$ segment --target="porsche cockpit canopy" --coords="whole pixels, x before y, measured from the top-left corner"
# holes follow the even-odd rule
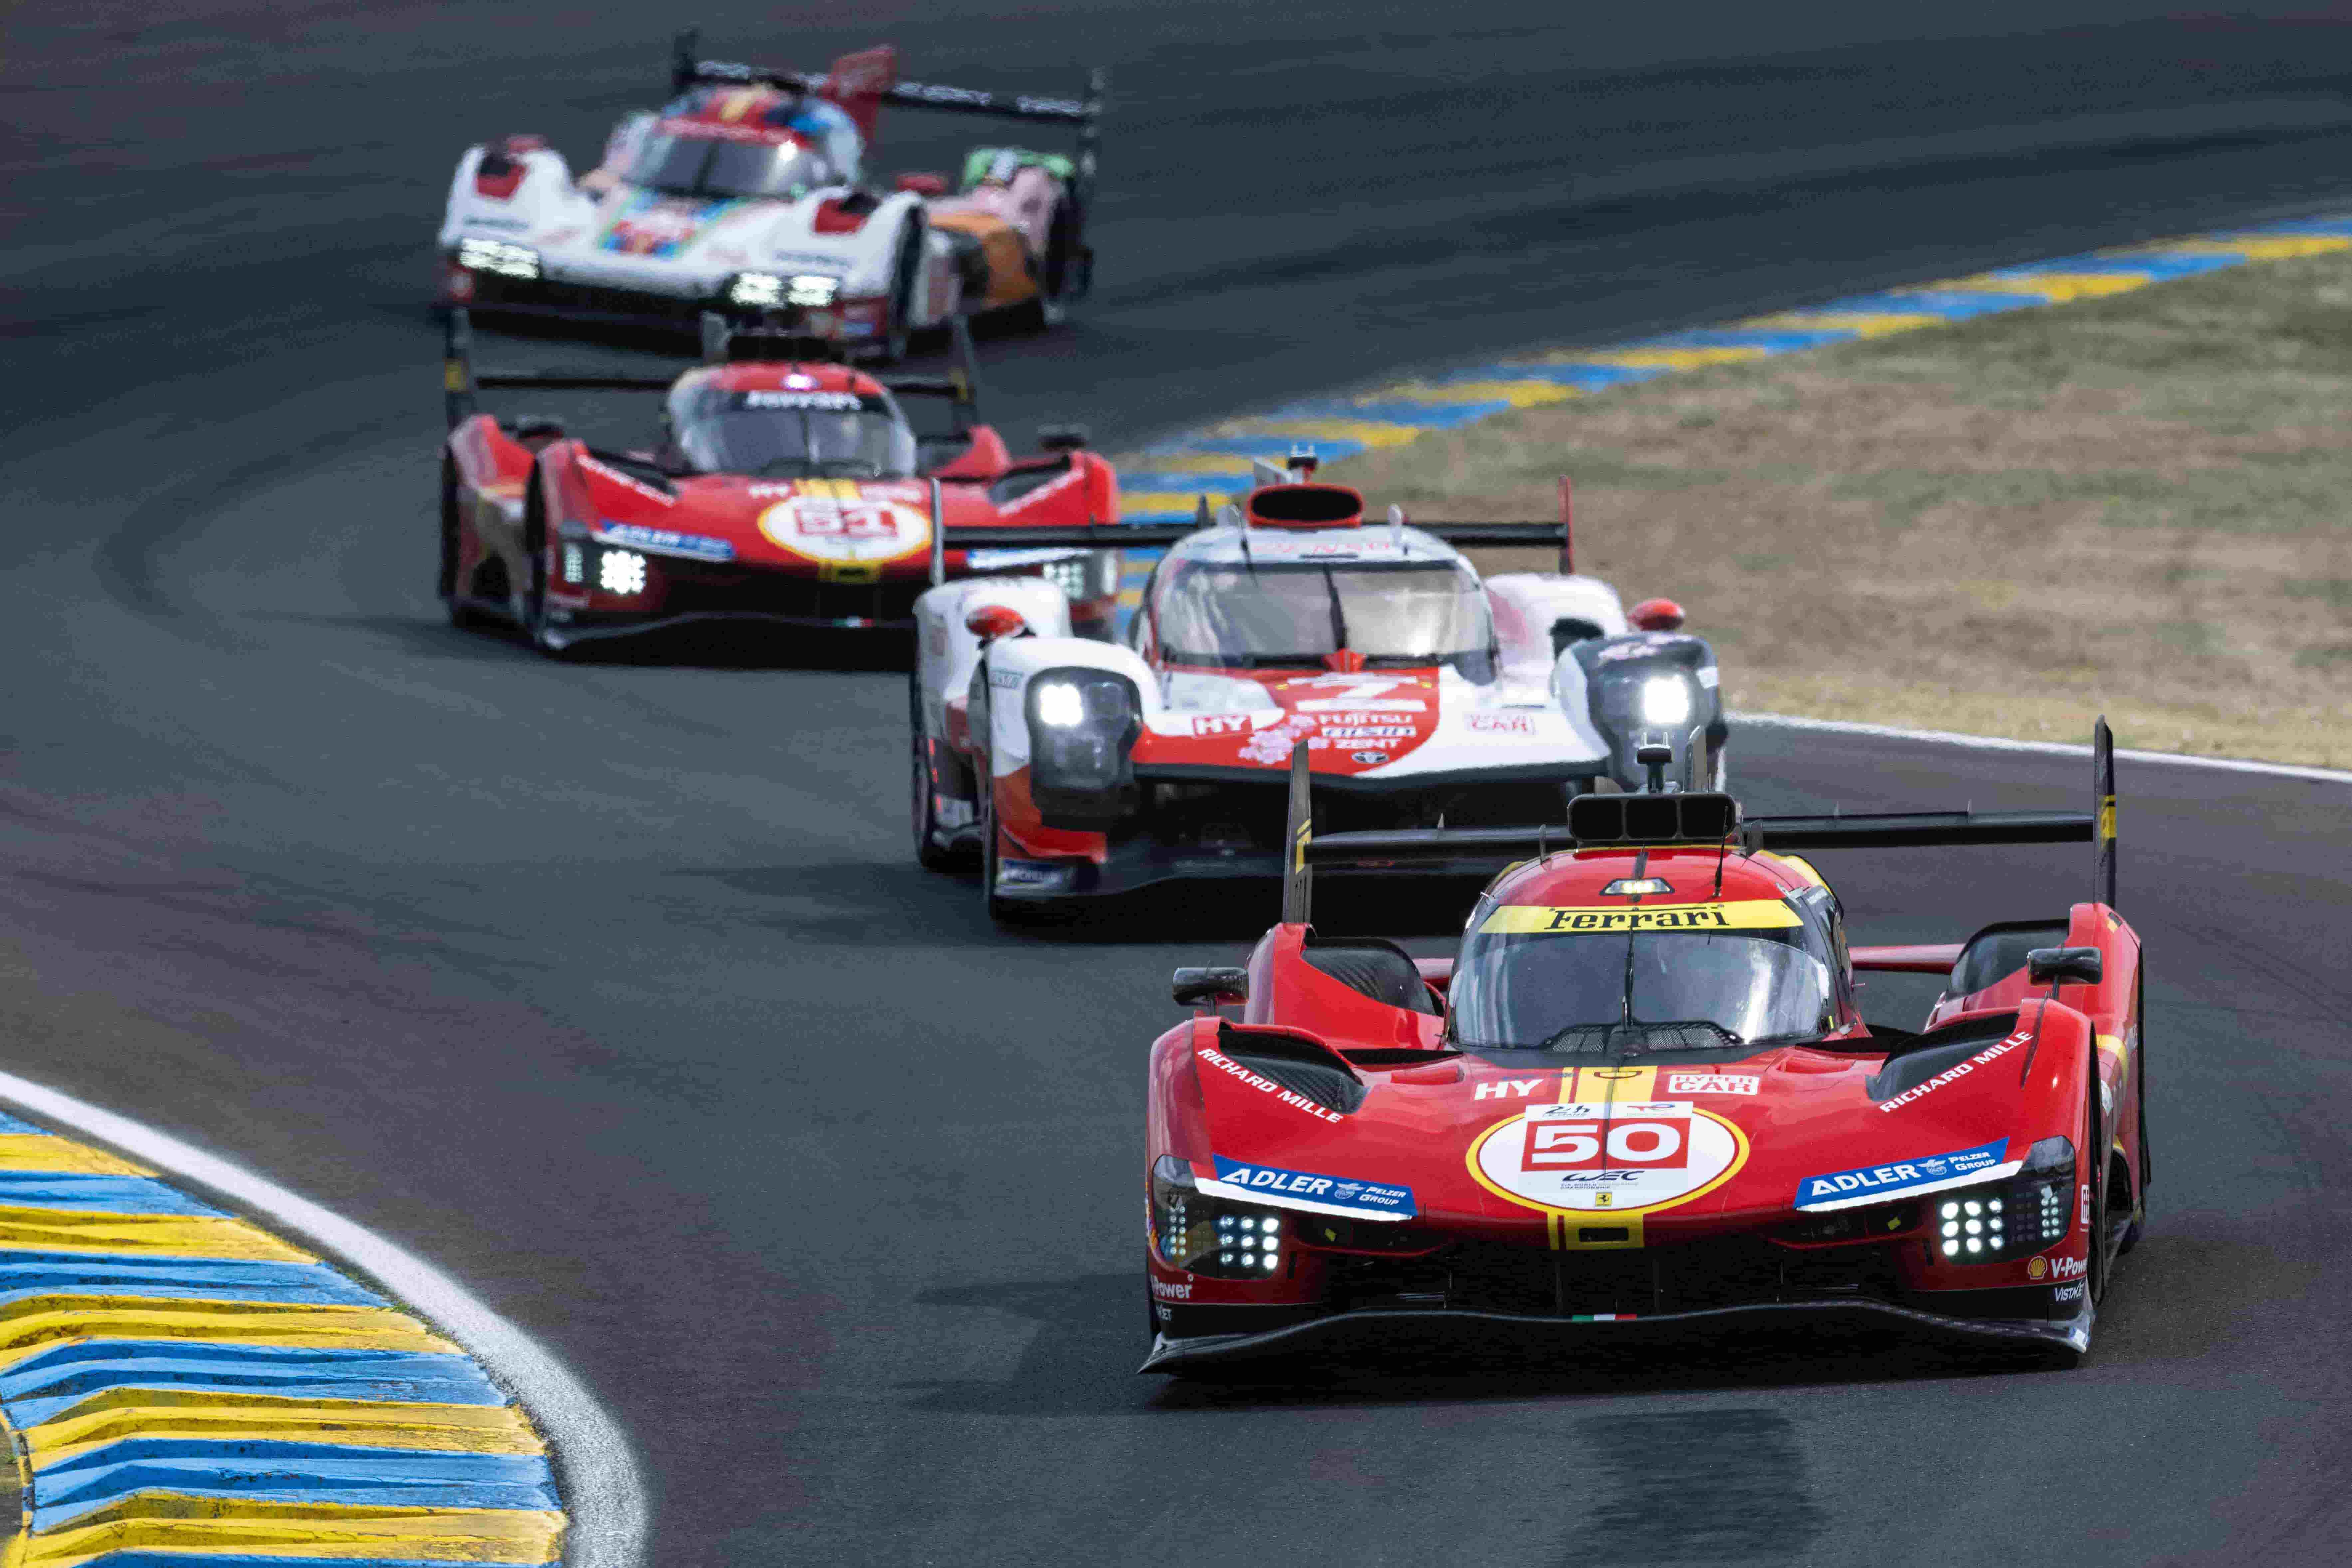
[[[808,192],[841,184],[842,174],[821,151],[782,132],[767,141],[721,137],[691,123],[665,124],[649,133],[621,175],[628,184],[665,195],[711,199],[795,199]]]

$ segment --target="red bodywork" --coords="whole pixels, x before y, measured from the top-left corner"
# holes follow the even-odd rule
[[[1447,1047],[1443,1011],[1452,961],[1393,959],[1391,984],[1424,985],[1426,1012],[1373,998],[1336,955],[1382,944],[1318,943],[1308,926],[1277,925],[1255,946],[1239,1021],[1202,1014],[1162,1035],[1150,1052],[1146,1165],[1147,1272],[1157,1337],[1149,1368],[1270,1350],[1350,1321],[1423,1316],[1586,1323],[1797,1306],[1874,1310],[1984,1334],[2083,1346],[2107,1258],[2128,1239],[2146,1175],[2139,1065],[2139,942],[2112,909],[2088,902],[2045,927],[1995,928],[1940,955],[1956,974],[2000,965],[2019,942],[2097,948],[2104,966],[2097,984],[2032,984],[2021,966],[1937,1004],[1925,1037],[1874,1037],[1841,980],[1836,1028],[1809,1044],[1604,1059]],[[1821,882],[1800,858],[1732,851],[1713,893],[1718,850],[1626,848],[1559,853],[1505,872],[1479,909],[1526,904],[1576,913],[1785,900]],[[1975,1264],[1939,1254],[1943,1220],[1936,1194],[1968,1190],[1965,1154],[1992,1171],[2053,1136],[2068,1139],[2079,1155],[2060,1235],[2025,1255]],[[1264,1277],[1220,1278],[1171,1262],[1181,1251],[1150,1173],[1165,1159],[1222,1192],[1249,1192],[1277,1224],[1282,1247]],[[1616,879],[1648,875],[1696,894],[1612,898],[1601,890]],[[1857,951],[1856,967],[1918,968],[1930,950]]]
[[[958,528],[1033,525],[1064,529],[1118,521],[1118,484],[1110,464],[1087,450],[1015,460],[992,427],[972,426],[960,448],[917,477],[881,479],[753,479],[730,474],[665,475],[654,451],[599,455],[581,440],[506,426],[478,414],[451,429],[445,450],[442,593],[454,608],[510,616],[551,646],[699,619],[745,619],[808,626],[908,626],[913,598],[930,584],[933,526],[945,526],[947,576],[970,574],[969,552],[951,547]],[[753,363],[697,368],[678,380],[730,390],[880,395],[881,384],[842,364]],[[1106,593],[1072,599],[1073,623],[1108,627],[1115,611],[1116,575]],[[601,552],[628,551],[643,566],[604,575]],[[1032,561],[991,570],[1036,574],[1043,567]]]

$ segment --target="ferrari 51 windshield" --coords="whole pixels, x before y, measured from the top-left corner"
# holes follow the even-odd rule
[[[731,198],[792,198],[835,182],[832,169],[820,153],[797,142],[736,142],[658,132],[646,137],[625,176],[631,184],[677,195]]]
[[[1486,658],[1493,637],[1486,598],[1474,574],[1447,562],[1405,565],[1228,565],[1188,562],[1177,564],[1157,604],[1157,635],[1171,663],[1213,666],[1319,662],[1324,655],[1345,648],[1379,662],[1425,664]]]
[[[1494,920],[1466,939],[1451,985],[1453,1028],[1462,1047],[1601,1054],[1625,1050],[1694,1050],[1818,1037],[1834,1026],[1831,970],[1805,943],[1810,928],[1797,925],[1761,931],[1671,930],[1494,931]]]
[[[669,413],[677,453],[690,470],[774,478],[896,478],[912,474],[916,464],[915,439],[894,406],[882,399],[847,394],[725,391],[708,387],[674,394]]]

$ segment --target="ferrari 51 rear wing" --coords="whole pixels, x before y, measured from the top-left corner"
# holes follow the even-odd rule
[[[1742,818],[1731,795],[1708,793],[1582,795],[1570,800],[1566,826],[1345,832],[1317,837],[1312,835],[1306,742],[1294,748],[1291,775],[1289,860],[1286,877],[1284,921],[1306,921],[1312,868],[1319,865],[1366,868],[1433,861],[1512,862],[1571,849],[1675,844],[1737,846],[1750,850],[1802,850],[2076,843],[2095,844],[2095,897],[2112,908],[2116,900],[2116,801],[2113,735],[2103,716],[2094,726],[2095,807],[2095,812],[1944,812]]]

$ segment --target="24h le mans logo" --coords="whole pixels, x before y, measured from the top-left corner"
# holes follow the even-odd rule
[[[1743,1165],[1749,1151],[1746,1138],[1732,1123],[1688,1102],[1539,1104],[1488,1129],[1475,1141],[1467,1155],[1471,1173],[1486,1189],[1526,1206],[1567,1213],[1639,1214],[1688,1201],[1723,1184]]]

